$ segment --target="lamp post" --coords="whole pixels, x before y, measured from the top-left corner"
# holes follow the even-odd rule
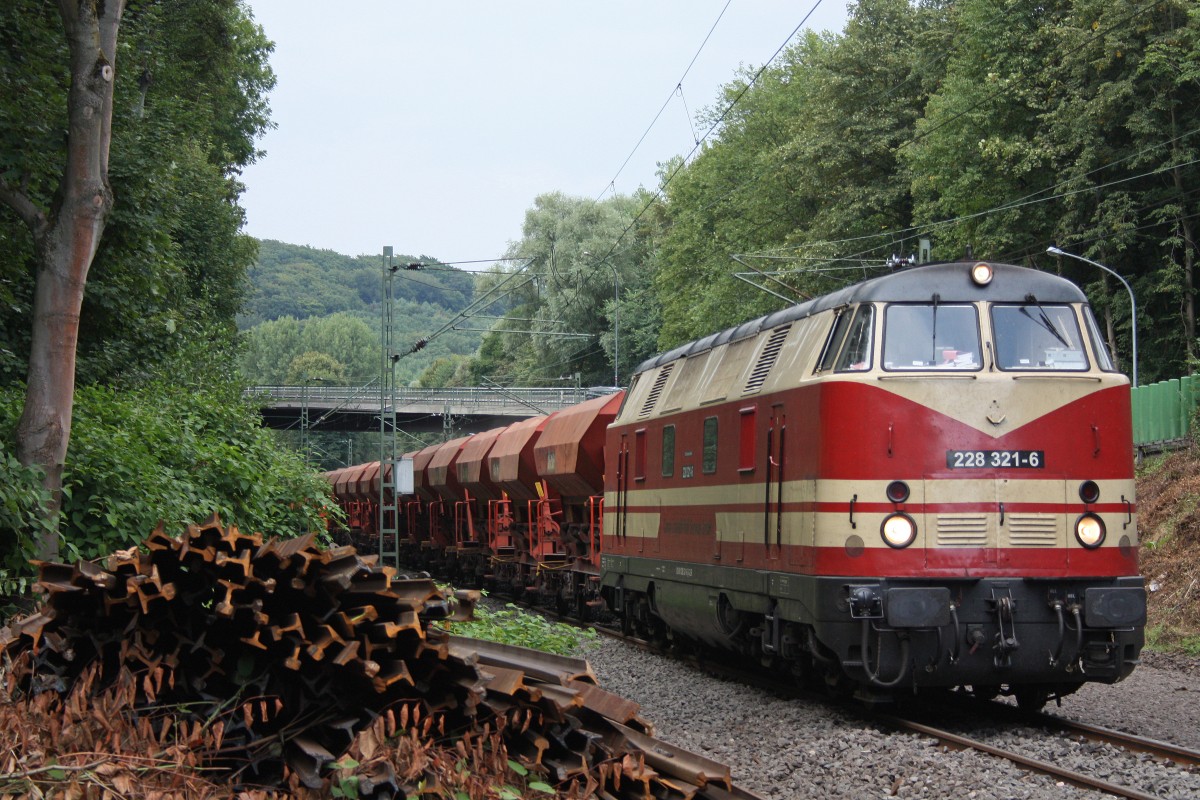
[[[613,387],[620,387],[619,378],[619,274],[617,268],[609,260],[605,259],[594,263],[603,264],[613,270],[614,288],[614,317],[613,322],[614,328]],[[590,252],[584,250],[582,255],[595,258]]]
[[[1069,257],[1092,265],[1116,277],[1124,287],[1129,296],[1131,305],[1131,351],[1132,366],[1131,375],[1133,388],[1138,386],[1138,356],[1137,335],[1136,302],[1134,293],[1128,282],[1116,272],[1103,264],[1079,255],[1067,252],[1055,246],[1047,247],[1047,252],[1055,255]]]

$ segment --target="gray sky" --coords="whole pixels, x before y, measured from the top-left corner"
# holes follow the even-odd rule
[[[266,155],[243,174],[249,235],[359,255],[393,245],[397,252],[457,261],[497,258],[520,236],[524,213],[538,194],[552,190],[597,199],[614,185],[620,194],[657,185],[657,163],[692,149],[695,140],[688,116],[715,103],[720,86],[733,78],[740,65],[756,69],[772,55],[810,11],[809,29],[842,31],[847,0],[725,0],[477,0],[414,2],[407,0],[347,0],[334,4],[312,0],[248,0],[248,6],[276,47],[271,62],[279,82],[270,99],[275,128],[259,143]],[[628,164],[623,163],[676,86],[711,29],[711,35],[682,84]]]

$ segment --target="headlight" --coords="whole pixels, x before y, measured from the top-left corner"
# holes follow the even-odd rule
[[[993,272],[991,265],[985,262],[978,262],[971,269],[971,278],[978,286],[986,286],[992,280]]]
[[[1094,481],[1088,480],[1082,483],[1079,488],[1079,495],[1081,500],[1086,504],[1093,504],[1099,501],[1100,491],[1098,484]]]
[[[917,530],[915,522],[909,515],[901,513],[896,513],[885,518],[881,526],[881,535],[886,544],[893,548],[904,548],[912,544],[916,537]]]
[[[1089,513],[1080,516],[1075,525],[1075,534],[1077,539],[1085,548],[1092,549],[1099,547],[1103,543],[1105,536],[1105,527],[1103,521],[1096,515]]]

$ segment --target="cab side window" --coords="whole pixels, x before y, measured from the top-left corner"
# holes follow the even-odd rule
[[[662,467],[661,472],[663,477],[672,477],[674,473],[675,449],[675,425],[669,425],[664,427],[662,437]]]
[[[714,417],[709,417],[704,420],[703,433],[702,469],[705,474],[710,474],[716,472],[717,466],[718,442],[718,419]]]
[[[846,341],[837,360],[835,368],[838,371],[862,371],[871,369],[872,353],[874,307],[865,304],[857,310],[847,332]]]

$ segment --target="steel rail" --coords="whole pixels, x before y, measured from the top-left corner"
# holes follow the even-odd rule
[[[1200,751],[1169,742],[1055,715],[1047,712],[1030,713],[998,700],[976,701],[975,706],[979,712],[1004,717],[1006,722],[1031,726],[1041,726],[1065,733],[1076,733],[1089,741],[1109,744],[1129,751],[1147,754],[1159,759],[1169,760],[1183,768],[1200,768]],[[965,696],[961,701],[969,701]]]
[[[909,730],[932,738],[959,749],[973,749],[1006,760],[1033,771],[1044,773],[1081,788],[1097,790],[1126,800],[1159,800],[1158,796],[1145,793],[1131,787],[1115,784],[1058,766],[1054,764],[988,744],[984,742],[900,717],[878,716],[879,720],[897,728]]]
[[[1043,714],[1037,721],[1064,731],[1077,732],[1089,740],[1111,744],[1132,751],[1148,754],[1160,759],[1169,760],[1183,767],[1200,767],[1200,751],[1190,749],[1164,741],[1060,717]]]

